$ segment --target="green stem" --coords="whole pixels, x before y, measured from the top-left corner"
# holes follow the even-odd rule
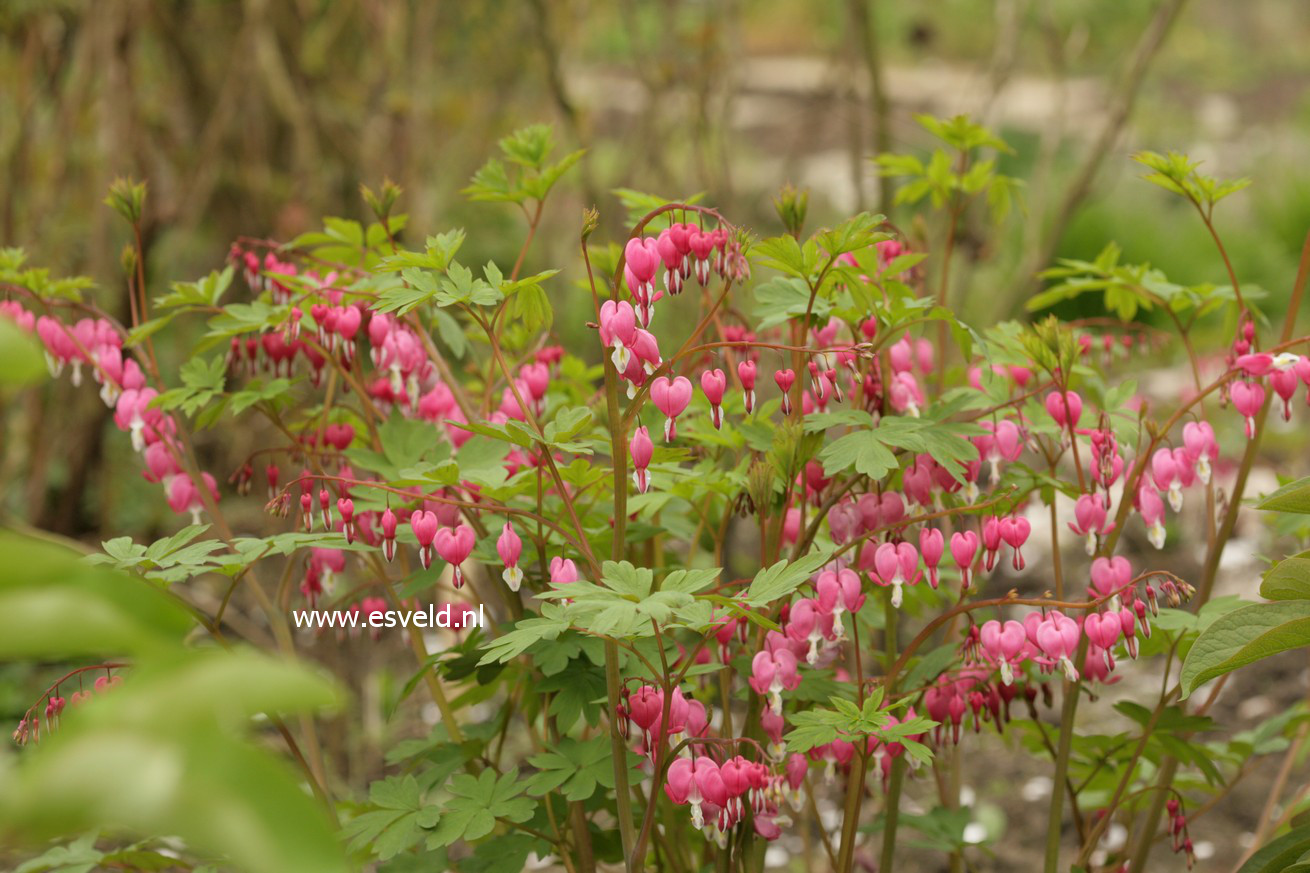
[[[535,214],[530,218],[528,233],[514,264],[510,277],[511,282],[518,278],[523,262],[535,236],[541,217],[544,204],[544,200],[537,200]]]
[[[617,713],[621,698],[618,645],[608,638],[604,645],[607,700],[610,714],[610,732],[618,819],[626,871],[639,870],[640,860],[632,856],[635,839],[631,794],[626,763],[627,745],[620,731]],[[611,556],[614,561],[622,560],[624,553],[627,510],[626,449],[620,408],[617,373],[609,357],[605,356],[605,388],[611,438],[611,453],[613,472],[614,530]]]
[[[890,152],[891,142],[889,119],[889,102],[887,98],[875,4],[875,0],[850,0],[849,5],[852,23],[858,33],[870,82],[870,107],[874,129],[874,150],[877,155]],[[885,175],[879,181],[879,211],[890,217],[894,199],[894,178]]]
[[[946,240],[943,249],[942,269],[937,297],[939,307],[945,307],[949,296],[949,282],[951,262],[956,241],[959,220],[964,205],[957,191],[953,196],[949,217]],[[942,393],[947,366],[947,324],[944,320],[938,323],[937,344],[939,357],[936,388],[938,394]],[[961,176],[967,171],[969,157],[968,152],[960,151],[957,173]]]
[[[893,758],[886,800],[884,832],[879,870],[894,871],[896,838],[899,820],[899,808],[904,776],[905,764],[903,756]]]
[[[584,873],[593,873],[596,869],[594,854],[588,829],[588,821],[585,809],[581,802],[574,802],[569,805],[570,810],[571,824],[576,839],[578,856],[576,860],[578,870]]]
[[[893,759],[884,810],[884,828],[879,871],[894,871],[896,839],[899,821],[899,809],[904,776],[905,763],[903,754]],[[884,606],[885,624],[884,641],[885,669],[890,670],[897,660],[898,638],[898,614],[888,598]],[[890,698],[894,691],[895,679],[894,675],[885,684],[885,694]]]
[[[1057,873],[1060,849],[1064,793],[1063,788],[1066,784],[1074,732],[1074,720],[1080,695],[1080,683],[1065,680],[1064,693],[1051,802],[1047,831],[1044,873]],[[1073,663],[1083,663],[1088,646],[1088,638],[1084,634],[1080,640],[1078,651]]]
[[[848,873],[852,868],[854,849],[854,842],[867,767],[867,753],[865,749],[857,747],[853,768],[849,778],[845,802],[842,832],[837,868],[838,873]]]

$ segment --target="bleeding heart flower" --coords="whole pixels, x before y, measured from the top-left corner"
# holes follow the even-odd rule
[[[1300,378],[1295,369],[1289,368],[1287,369],[1276,369],[1269,376],[1270,384],[1283,403],[1283,417],[1286,422],[1291,420],[1291,400],[1300,386]]]
[[[626,370],[630,359],[630,349],[636,338],[636,315],[631,305],[625,301],[606,300],[601,306],[599,320],[600,334],[603,344],[613,349],[612,360],[616,369],[621,373]]]
[[[1267,375],[1274,367],[1273,355],[1262,353],[1241,354],[1235,361],[1236,367],[1242,370],[1247,376],[1256,377]]]
[[[535,362],[523,366],[519,372],[519,378],[528,389],[528,393],[535,401],[539,401],[546,395],[550,382],[550,368],[546,363]]]
[[[1000,520],[999,533],[1002,540],[1012,547],[1013,551],[1012,567],[1017,571],[1024,569],[1025,563],[1020,549],[1030,536],[1031,530],[1031,524],[1026,518],[1010,516]]]
[[[1070,391],[1062,392],[1050,392],[1045,399],[1045,406],[1050,416],[1060,428],[1076,428],[1081,416],[1083,405],[1081,397],[1075,392]]]
[[[856,503],[850,500],[842,500],[829,510],[827,517],[831,537],[834,543],[841,545],[850,541],[860,533],[863,522],[860,511]]]
[[[318,497],[320,508],[322,523],[324,530],[332,530],[332,522],[330,512],[331,497],[330,493],[326,488],[322,488],[319,492]]]
[[[794,753],[787,757],[785,772],[786,781],[790,791],[788,800],[793,810],[800,811],[804,801],[804,786],[809,767],[809,762],[803,754]]]
[[[1010,462],[1016,461],[1023,452],[1023,437],[1019,428],[1013,421],[1003,420],[996,425],[994,435],[994,447],[997,459],[1003,459]]]
[[[952,557],[961,571],[962,581],[962,589],[967,590],[969,586],[971,570],[979,547],[979,537],[974,531],[955,532],[952,536],[950,545]]]
[[[902,488],[906,495],[917,504],[926,507],[931,506],[933,501],[932,488],[933,484],[932,471],[932,462],[923,460],[928,456],[921,455],[916,458],[914,463],[904,472],[902,479]]]
[[[1230,385],[1229,391],[1234,407],[1245,418],[1245,432],[1248,439],[1253,438],[1255,433],[1255,416],[1259,411],[1264,402],[1266,394],[1264,387],[1258,383],[1242,381],[1236,381]]]
[[[985,567],[989,572],[993,569],[1002,541],[1000,520],[994,516],[990,516],[984,521],[982,531],[982,543],[986,558]]]
[[[1136,636],[1137,608],[1143,607],[1142,616],[1142,622],[1145,636],[1150,637],[1150,627],[1145,615],[1145,610],[1141,600],[1136,600],[1132,608],[1124,606],[1119,610],[1118,617],[1122,634],[1124,638],[1130,657],[1136,659],[1138,655],[1138,646]],[[1147,588],[1151,595],[1151,601],[1154,605],[1154,589]]]
[[[191,476],[184,474],[172,476],[168,484],[167,500],[171,509],[177,513],[190,512],[194,524],[199,524],[199,514],[204,505],[200,490]],[[208,473],[201,473],[201,479],[204,487],[208,489],[213,500],[217,503],[218,495],[215,479]]]
[[[1022,662],[1022,654],[1027,643],[1027,635],[1023,625],[1017,621],[1006,621],[1003,626],[1000,621],[992,620],[981,625],[979,638],[983,649],[989,658],[999,664],[1003,683],[1009,686],[1013,681],[1013,665]]]
[[[1165,506],[1163,501],[1155,490],[1144,484],[1138,490],[1137,499],[1135,503],[1137,509],[1148,528],[1148,540],[1158,549],[1163,549],[1166,537],[1166,532],[1163,522],[1165,511]]]
[[[1104,650],[1108,659],[1110,651],[1118,640],[1122,629],[1119,615],[1115,613],[1091,613],[1084,619],[1083,628],[1090,642]]]
[[[744,407],[747,414],[753,413],[755,402],[755,387],[757,375],[757,368],[755,362],[748,360],[744,360],[738,364],[737,372],[743,389]]]
[[[523,547],[521,539],[515,531],[511,523],[506,522],[496,544],[498,554],[505,566],[502,577],[510,590],[515,592],[519,591],[523,577],[523,573],[518,563]]]
[[[409,522],[420,549],[420,560],[425,570],[431,566],[433,554],[432,546],[440,527],[439,522],[434,512],[420,510],[411,514]]]
[[[575,562],[570,559],[566,559],[561,556],[555,556],[551,561],[549,568],[550,581],[554,585],[569,584],[577,581],[579,577]]]
[[[475,545],[475,535],[471,528],[463,523],[454,528],[441,528],[437,533],[433,544],[437,554],[453,568],[453,584],[456,589],[462,588],[464,581],[461,566],[468,558]]]
[[[708,284],[711,266],[710,257],[716,246],[716,235],[712,232],[705,232],[698,229],[693,229],[688,236],[689,249],[696,259],[695,270],[698,281],[703,286]]]
[[[698,829],[704,827],[705,821],[702,808],[703,804],[710,804],[716,807],[727,806],[728,796],[718,765],[709,758],[702,756],[695,758],[679,758],[670,765],[666,778],[665,791],[670,800],[679,805],[690,805],[693,824]]]
[[[727,377],[721,369],[706,370],[700,377],[701,387],[711,406],[711,417],[715,428],[719,429],[722,425],[722,404],[727,385]]]
[[[342,530],[348,544],[353,543],[355,535],[354,512],[354,506],[353,501],[349,498],[339,498],[337,501],[337,509],[342,522]]]
[[[395,513],[388,507],[384,511],[380,519],[380,526],[382,530],[383,542],[383,553],[386,560],[391,563],[394,559],[396,552],[396,534],[398,523]]]
[[[1036,637],[1038,646],[1046,656],[1060,665],[1069,681],[1077,681],[1078,673],[1071,659],[1077,648],[1081,635],[1081,631],[1076,621],[1057,611],[1052,611],[1036,626]]]
[[[888,350],[888,360],[893,372],[898,374],[910,371],[912,367],[913,351],[909,337],[903,337],[891,346]]]
[[[845,638],[844,629],[841,622],[841,615],[845,610],[840,582],[836,571],[829,570],[820,574],[814,582],[816,594],[816,601],[821,612],[833,615],[833,631],[836,639],[840,641]]]
[[[1090,573],[1092,583],[1089,593],[1097,599],[1123,596],[1133,579],[1133,572],[1131,564],[1125,556],[1101,557],[1095,558],[1092,564]]]
[[[900,494],[893,491],[883,491],[879,501],[879,512],[882,525],[887,526],[893,526],[899,523],[905,516],[905,503]]]
[[[686,805],[689,801],[695,786],[694,773],[694,759],[680,757],[671,764],[667,772],[664,786],[666,794],[675,805]],[[699,807],[699,797],[696,805]]]
[[[919,548],[925,564],[928,569],[930,586],[935,589],[938,587],[938,567],[944,552],[944,536],[941,531],[934,528],[925,527],[920,530],[919,539]]]
[[[650,485],[650,479],[648,468],[653,456],[653,444],[645,426],[640,426],[635,429],[629,444],[629,449],[634,467],[633,478],[639,493],[646,493]]]
[[[664,376],[656,379],[651,383],[650,396],[655,405],[667,417],[664,431],[666,442],[676,439],[676,419],[689,405],[693,392],[692,382],[685,377],[679,376],[674,379]]]
[[[1218,446],[1213,427],[1207,422],[1188,422],[1183,428],[1184,449],[1193,463],[1195,474],[1202,484],[1209,484],[1212,473],[1212,463],[1218,456]]]
[[[683,287],[683,277],[682,269],[683,255],[675,241],[673,228],[663,230],[656,241],[656,249],[665,267],[664,282],[666,288],[671,295],[676,295],[680,293]]]
[[[639,237],[635,237],[628,240],[624,252],[626,266],[642,285],[652,282],[658,269],[660,258],[656,241]],[[634,296],[640,296],[639,292],[634,289]]]
[[[902,602],[903,592],[902,585],[918,583],[917,567],[919,559],[918,550],[911,544],[903,542],[898,544],[884,543],[878,547],[874,555],[874,562],[879,584],[892,587],[891,605],[898,609]]]
[[[818,602],[804,597],[792,604],[785,630],[787,636],[798,642],[805,641],[808,645],[806,660],[812,666],[818,662],[818,647],[825,634]]]
[[[177,448],[168,440],[161,440],[146,447],[143,456],[147,469],[142,474],[147,481],[168,484],[172,477],[182,473],[178,458]],[[276,491],[275,484],[272,490]]]
[[[627,711],[632,721],[643,731],[649,731],[661,716],[663,701],[663,695],[658,689],[648,685],[644,685],[635,692],[628,696],[628,702]]]
[[[1157,489],[1167,492],[1169,503],[1175,512],[1180,511],[1183,505],[1182,480],[1176,465],[1173,452],[1167,448],[1160,448],[1152,455],[1151,466],[1152,477]]]
[[[917,418],[925,402],[925,397],[914,374],[910,372],[901,372],[894,375],[888,386],[888,400],[894,410]]]
[[[790,395],[790,391],[795,381],[795,372],[790,369],[783,369],[775,372],[774,377],[775,382],[782,393],[782,403],[781,410],[784,415],[790,415],[792,408],[792,404]]]
[[[795,655],[786,648],[773,651],[766,650],[757,653],[752,660],[752,674],[748,681],[754,691],[768,697],[770,712],[780,716],[782,708],[781,695],[782,690],[794,690],[801,682]]]
[[[1096,549],[1098,536],[1104,536],[1113,530],[1115,526],[1114,522],[1108,520],[1108,510],[1103,496],[1099,493],[1081,495],[1075,505],[1075,522],[1069,523],[1070,529],[1077,534],[1087,536],[1086,550],[1088,555],[1093,555]]]

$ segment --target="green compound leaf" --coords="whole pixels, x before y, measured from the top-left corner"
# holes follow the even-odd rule
[[[1185,697],[1203,683],[1255,661],[1292,649],[1310,646],[1310,601],[1290,600],[1272,603],[1251,605],[1222,616],[1203,631],[1192,646],[1185,662],[1180,680]]]
[[[1285,873],[1307,866],[1302,864],[1297,864],[1310,849],[1310,826],[1297,828],[1268,844],[1253,856],[1239,869],[1238,873]]]

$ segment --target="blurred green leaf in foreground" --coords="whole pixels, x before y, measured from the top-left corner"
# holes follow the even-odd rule
[[[43,660],[99,657],[126,660],[123,679],[64,709],[53,732],[46,723],[43,698],[34,709],[41,719],[40,742],[30,742],[18,755],[0,754],[0,842],[7,845],[94,832],[177,839],[188,856],[218,860],[255,873],[327,873],[348,869],[330,821],[286,763],[242,736],[274,715],[336,705],[339,695],[332,685],[304,667],[244,649],[196,648],[185,641],[196,623],[182,604],[138,579],[110,569],[92,566],[58,546],[0,531],[0,659]],[[99,856],[86,842],[84,854]]]

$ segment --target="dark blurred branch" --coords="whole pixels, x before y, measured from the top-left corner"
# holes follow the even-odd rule
[[[1162,0],[1137,45],[1120,88],[1111,105],[1106,119],[1093,144],[1066,190],[1054,217],[1048,223],[1039,221],[1046,229],[1040,245],[1036,247],[1030,260],[1024,263],[1019,275],[1024,278],[1024,297],[1030,296],[1040,282],[1035,275],[1055,258],[1064,231],[1087,196],[1097,173],[1106,156],[1117,141],[1134,107],[1149,67],[1159,52],[1170,30],[1186,5],[1187,0]]]
[[[173,106],[178,107],[184,115],[182,128],[189,134],[194,135],[197,127],[196,120],[197,111],[212,105],[214,96],[198,62],[201,56],[187,40],[187,22],[183,18],[187,10],[185,4],[163,3],[150,3],[146,12],[159,28],[159,44],[168,57],[171,69],[178,72],[177,81],[186,98],[174,102]],[[232,68],[240,67],[240,64],[232,64]]]
[[[997,35],[994,44],[989,74],[990,86],[987,98],[980,115],[984,126],[993,129],[997,127],[995,115],[1000,96],[1010,82],[1017,64],[1024,21],[1028,10],[1029,0],[998,0],[995,12]]]
[[[856,212],[864,212],[867,207],[863,181],[868,165],[868,157],[864,137],[863,112],[861,108],[862,96],[856,83],[856,77],[851,75],[847,85],[840,97],[845,106],[846,126],[850,180],[854,195],[854,207]]]
[[[580,113],[567,91],[560,65],[560,50],[555,38],[549,10],[544,0],[530,0],[537,26],[534,29],[546,68],[546,80],[552,96],[574,140],[583,148],[590,147],[589,139],[583,129]],[[591,161],[582,161],[579,166],[583,181],[584,193],[589,205],[597,208],[601,206],[601,193],[596,184]]]
[[[293,77],[279,46],[268,0],[246,0],[244,8],[251,25],[253,38],[253,59],[258,68],[270,106],[284,119],[292,131],[297,161],[301,170],[307,174],[320,166],[318,140],[314,118],[307,101],[298,91]]]
[[[1033,216],[1045,216],[1054,197],[1052,181],[1055,176],[1056,157],[1063,139],[1067,118],[1068,78],[1067,38],[1062,35],[1049,4],[1040,4],[1037,8],[1037,29],[1048,59],[1055,95],[1053,119],[1042,129],[1031,182],[1032,197],[1027,206]],[[1022,237],[1021,258],[1029,251],[1035,251],[1040,244],[1043,232],[1042,221],[1029,221],[1025,225]]]
[[[225,77],[211,111],[200,133],[190,180],[178,207],[177,218],[184,222],[198,221],[207,212],[220,178],[224,165],[219,157],[232,121],[239,107],[239,99],[246,84],[246,64],[232,64],[227,67]],[[249,28],[243,24],[233,42],[235,53],[240,54],[249,46]]]
[[[862,42],[864,63],[868,72],[870,108],[873,125],[873,140],[875,154],[882,154],[891,151],[889,119],[890,113],[883,68],[883,57],[879,41],[875,0],[848,0],[848,7],[853,27]],[[882,177],[879,183],[879,211],[889,216],[894,195],[894,182],[888,177]]]

